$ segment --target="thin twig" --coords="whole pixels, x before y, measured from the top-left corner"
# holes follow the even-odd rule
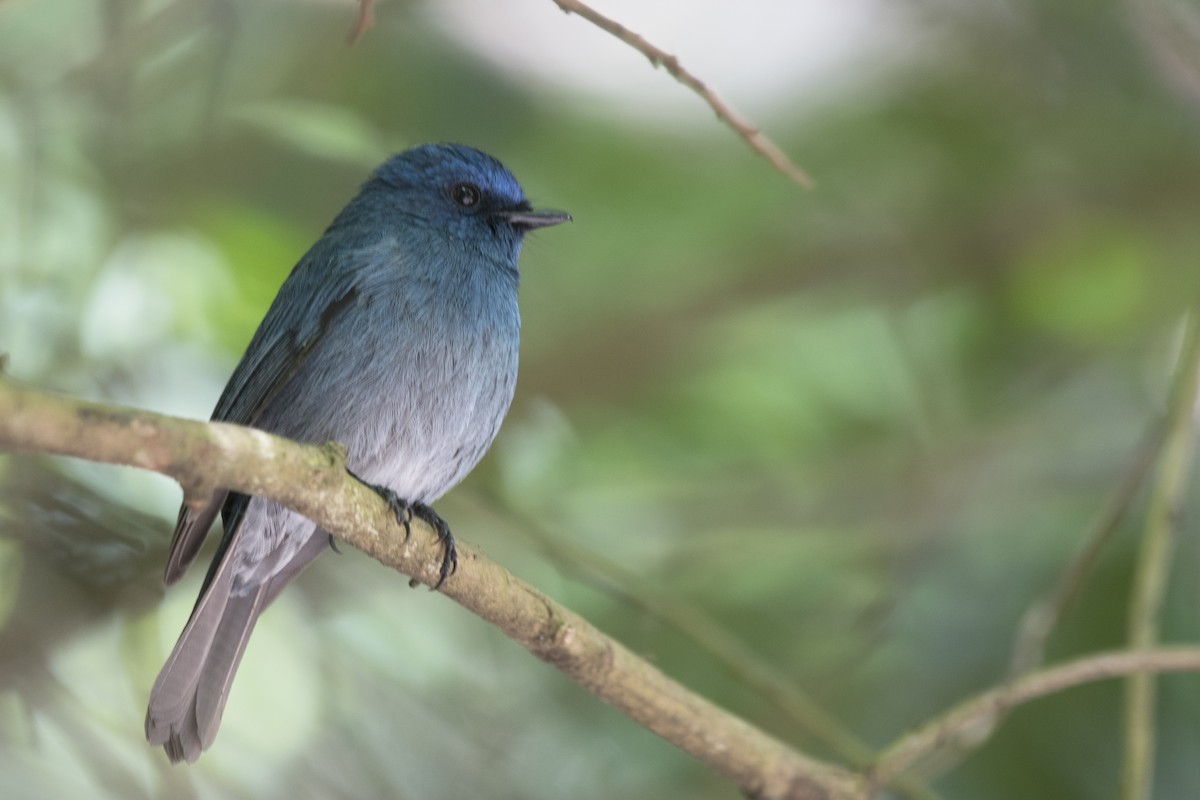
[[[1200,41],[1200,15],[1196,14],[1195,6],[1186,2],[1165,2],[1161,0],[1127,0],[1131,20],[1146,53],[1156,67],[1166,86],[1175,91],[1182,100],[1194,109],[1200,106],[1200,60],[1196,57]]]
[[[1112,539],[1151,467],[1162,443],[1162,422],[1158,421],[1153,424],[1144,436],[1119,484],[1112,491],[1105,507],[1076,552],[1062,571],[1052,591],[1029,607],[1022,618],[1014,643],[1009,675],[1012,680],[1043,666],[1046,641],[1072,606],[1093,572],[1102,552]],[[941,746],[947,753],[937,764],[937,773],[949,771],[969,753],[983,746],[991,736],[979,735],[980,731],[993,732],[1004,721],[998,717],[985,724],[977,723],[968,735],[956,741],[947,741]]]
[[[677,57],[655,46],[636,33],[578,0],[551,0],[567,14],[577,14],[645,55],[655,67],[661,66],[678,81],[693,90],[710,106],[717,116],[746,141],[753,150],[767,159],[777,170],[802,187],[811,189],[814,185],[812,178],[802,169],[793,163],[783,151],[751,122],[736,112],[709,87],[696,76],[682,67]]]
[[[1200,672],[1200,647],[1101,653],[1025,675],[1007,684],[991,689],[962,702],[938,717],[904,736],[885,750],[870,775],[872,787],[889,784],[919,760],[940,749],[947,742],[960,740],[966,732],[979,725],[990,725],[992,721],[1019,705],[1072,687],[1101,680],[1144,673]]]
[[[1121,481],[1113,490],[1102,512],[1074,555],[1062,571],[1052,591],[1028,609],[1022,619],[1013,649],[1010,675],[1016,676],[1040,667],[1043,663],[1046,643],[1052,632],[1072,606],[1093,572],[1102,552],[1113,538],[1159,452],[1163,438],[1162,423],[1156,421],[1144,435]]]
[[[348,34],[348,44],[351,46],[355,45],[361,38],[374,24],[374,16],[373,12],[374,0],[357,0],[358,4],[358,9],[355,21],[352,26]]]
[[[0,451],[46,452],[156,471],[180,481],[188,497],[208,497],[217,486],[272,499],[316,522],[320,527],[385,564],[430,585],[437,581],[442,550],[434,530],[414,520],[411,539],[402,533],[393,513],[376,493],[347,473],[341,446],[305,446],[257,430],[221,423],[203,423],[142,411],[87,402],[25,388],[0,375]],[[677,683],[621,645],[465,544],[459,543],[459,570],[446,580],[439,591],[498,628],[510,638],[634,720],[736,783],[748,796],[764,800],[863,800],[861,779],[842,769],[799,753]]]
[[[703,611],[658,588],[653,582],[613,561],[555,535],[541,523],[515,508],[503,498],[492,495],[495,505],[505,510],[521,530],[561,566],[583,576],[602,589],[610,592],[675,629],[726,668],[732,675],[757,692],[801,730],[826,746],[854,767],[865,768],[876,762],[877,753],[827,711],[813,698],[758,655],[735,633]],[[895,791],[914,800],[937,800],[937,795],[921,782],[901,776],[893,786]]]
[[[1188,315],[1176,370],[1163,448],[1156,482],[1151,495],[1134,582],[1129,615],[1128,642],[1131,649],[1142,650],[1155,646],[1159,638],[1161,609],[1171,562],[1177,520],[1188,476],[1194,441],[1194,416],[1200,381],[1200,308],[1198,304]],[[1154,733],[1156,682],[1151,674],[1134,675],[1127,681],[1125,703],[1125,737],[1120,789],[1120,800],[1147,800],[1151,797],[1155,741]]]
[[[677,629],[743,681],[752,686],[769,699],[802,730],[828,746],[849,761],[865,766],[874,760],[875,754],[860,740],[844,728],[802,690],[775,674],[770,666],[762,661],[731,631],[694,606],[656,588],[653,583],[616,563],[552,535],[538,523],[512,511],[513,516],[520,521],[523,531],[558,562],[574,571],[591,577],[592,581],[640,609]]]

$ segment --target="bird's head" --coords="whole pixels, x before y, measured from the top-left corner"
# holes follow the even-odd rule
[[[571,219],[568,214],[558,211],[537,211],[532,208],[513,175],[496,159],[476,149],[458,144],[430,144],[416,147],[394,156],[377,169],[367,187],[379,190],[387,197],[391,212],[397,212],[428,231],[446,235],[512,264],[513,270],[523,235],[530,230],[559,224]]]

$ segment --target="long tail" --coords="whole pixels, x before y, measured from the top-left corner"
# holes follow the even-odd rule
[[[151,744],[163,746],[171,762],[194,762],[215,739],[231,683],[257,619],[269,598],[266,585],[247,595],[232,593],[234,559],[226,558],[209,585],[152,688],[145,723],[146,738]]]
[[[326,549],[329,535],[316,529],[290,559],[273,576],[250,593],[233,592],[235,559],[230,545],[197,604],[189,621],[152,688],[145,723],[146,738],[153,746],[162,745],[173,764],[181,761],[194,762],[214,741],[233,679],[258,616],[301,571]]]

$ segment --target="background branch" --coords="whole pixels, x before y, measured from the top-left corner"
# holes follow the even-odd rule
[[[1077,685],[1121,676],[1167,672],[1200,672],[1200,648],[1165,648],[1156,650],[1113,652],[1087,657],[1026,675],[1005,685],[988,690],[959,704],[944,714],[904,736],[884,752],[872,774],[874,786],[888,785],[920,759],[932,754],[947,743],[955,741],[976,725],[992,725],[994,720],[1019,705]]]
[[[1154,422],[1145,434],[1118,485],[1112,490],[1104,508],[1075,553],[1063,569],[1049,594],[1031,605],[1022,618],[1014,644],[1010,673],[1014,677],[1037,668],[1043,664],[1047,640],[1076,601],[1096,568],[1102,554],[1116,534],[1158,454],[1163,440],[1162,422]]]
[[[737,633],[703,610],[665,591],[654,582],[610,559],[565,540],[530,515],[522,513],[502,496],[494,495],[490,498],[496,507],[505,509],[524,534],[555,561],[581,578],[615,595],[674,628],[746,685],[752,688],[790,720],[799,731],[811,736],[853,767],[865,769],[877,761],[877,753],[808,693],[753,650]],[[902,776],[890,786],[894,791],[913,800],[937,800],[937,795],[922,782]]]
[[[657,47],[635,32],[578,0],[552,0],[566,14],[576,14],[609,33],[645,55],[655,67],[661,66],[678,81],[694,91],[710,106],[720,120],[724,122],[746,141],[753,150],[767,159],[777,170],[802,187],[813,188],[814,182],[805,171],[793,163],[783,151],[751,122],[736,112],[706,84],[682,66],[677,57]]]
[[[1174,546],[1174,535],[1192,458],[1194,434],[1194,417],[1200,382],[1200,307],[1194,307],[1186,319],[1184,336],[1179,355],[1157,479],[1152,491],[1135,575],[1129,612],[1128,642],[1131,649],[1147,649],[1158,643],[1162,609]],[[1130,677],[1126,687],[1124,755],[1121,778],[1121,800],[1140,800],[1151,797],[1154,756],[1154,733],[1156,684],[1153,674],[1139,674]]]
[[[1084,537],[1075,553],[1061,570],[1053,587],[1046,595],[1036,600],[1023,614],[1015,637],[1009,671],[1009,679],[1015,679],[1043,666],[1047,641],[1077,601],[1096,570],[1103,552],[1111,544],[1153,465],[1163,441],[1163,422],[1156,421],[1148,427],[1120,481],[1111,491],[1103,509]],[[966,736],[950,739],[938,745],[947,755],[938,763],[936,773],[948,772],[970,753],[976,751],[989,741],[992,737],[978,735],[978,731],[986,727],[981,719]],[[1003,720],[1001,715],[986,724],[989,731],[999,727]]]
[[[0,450],[45,452],[155,471],[178,480],[187,498],[201,502],[220,486],[270,498],[312,519],[323,528],[389,566],[429,585],[436,580],[442,552],[432,529],[416,524],[408,542],[385,503],[369,488],[349,476],[344,467],[344,451],[339,445],[305,446],[252,429],[220,423],[202,423],[149,412],[91,403],[21,387],[0,375]],[[441,592],[492,624],[522,646],[634,720],[737,783],[751,797],[784,800],[862,798],[861,783],[846,771],[804,756],[673,681],[615,641],[468,546],[459,545],[460,569],[443,585]]]
[[[356,45],[361,38],[374,24],[374,15],[373,10],[374,4],[374,0],[357,0],[358,6],[355,20],[348,34],[348,43],[351,45]]]

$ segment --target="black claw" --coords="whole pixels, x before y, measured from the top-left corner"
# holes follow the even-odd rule
[[[458,565],[458,558],[454,539],[447,523],[430,507],[422,503],[416,503],[411,506],[411,512],[435,529],[438,539],[443,544],[443,557],[439,572],[439,579],[432,588],[434,590],[438,589],[450,575],[457,571]]]
[[[342,553],[337,544],[335,537],[331,534],[329,534],[328,537],[329,546],[334,553],[341,555]]]
[[[378,494],[387,504],[405,530],[405,542],[407,543],[411,535],[411,521],[413,517],[413,504],[399,497],[395,491],[387,487],[369,483],[356,476],[354,476]]]
[[[351,471],[347,470],[354,477],[382,497],[405,530],[405,542],[411,537],[411,520],[416,516],[431,526],[436,532],[439,541],[443,546],[443,557],[439,572],[439,579],[431,589],[437,590],[450,575],[458,570],[458,558],[455,542],[448,525],[431,507],[423,503],[412,503],[399,497],[395,491],[387,487],[369,483]],[[330,536],[331,547],[337,552],[333,537]]]

